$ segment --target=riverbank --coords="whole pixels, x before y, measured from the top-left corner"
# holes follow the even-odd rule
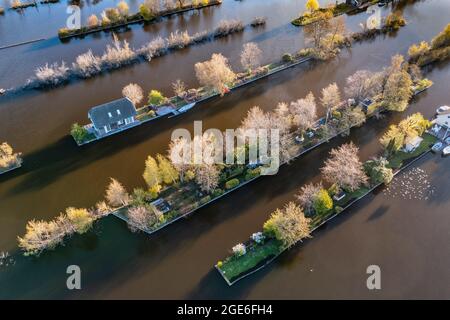
[[[216,264],[215,268],[227,283],[230,286],[243,279],[262,269],[273,261],[284,252],[288,249],[278,239],[269,238],[268,240],[258,243],[252,239],[244,244],[246,251],[243,255],[238,256],[234,255],[228,257]],[[344,198],[333,202],[333,207],[329,212],[323,215],[317,215],[313,217],[310,224],[312,233],[319,228],[349,208],[357,202],[365,197],[384,183],[382,182],[361,187],[353,192],[346,194]],[[396,168],[393,175],[395,176],[431,151],[431,147],[437,138],[426,132],[423,136],[423,140],[418,148],[413,152],[408,154],[402,151],[398,151],[388,160],[391,167]]]
[[[8,172],[15,170],[21,167],[22,165],[22,161],[19,161],[21,162],[11,167],[5,168],[0,168],[0,175],[5,174]]]
[[[87,26],[82,27],[79,29],[73,29],[61,28],[58,32],[58,36],[60,40],[69,39],[75,37],[82,37],[91,34],[103,31],[108,31],[117,29],[132,24],[140,23],[145,22],[146,24],[155,22],[162,18],[194,10],[198,10],[209,7],[219,5],[222,3],[222,0],[209,0],[211,1],[202,2],[195,6],[193,5],[188,5],[181,8],[170,9],[162,12],[159,15],[155,16],[144,17],[140,12],[120,18],[120,20],[116,22],[112,22],[104,25],[91,27]]]

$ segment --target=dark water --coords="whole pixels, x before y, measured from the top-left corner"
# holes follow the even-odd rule
[[[318,179],[319,168],[330,149],[344,142],[353,141],[361,148],[361,157],[365,160],[380,150],[377,140],[389,124],[397,122],[409,113],[420,111],[430,118],[437,106],[449,103],[450,64],[440,65],[427,75],[436,85],[416,99],[407,113],[390,115],[379,121],[372,121],[345,138],[340,138],[310,153],[281,170],[277,176],[263,178],[151,236],[129,233],[125,224],[110,216],[97,224],[93,232],[67,240],[65,246],[36,258],[22,257],[17,250],[16,236],[23,234],[26,222],[31,219],[50,219],[69,206],[91,206],[102,197],[109,177],[116,177],[130,189],[143,184],[141,176],[146,155],[165,151],[173,128],[191,128],[194,120],[203,120],[203,128],[235,128],[249,109],[256,104],[269,111],[279,101],[290,101],[312,92],[317,96],[323,87],[334,81],[343,86],[345,77],[362,68],[376,70],[388,64],[391,56],[396,53],[404,54],[412,43],[431,38],[449,22],[445,14],[450,9],[450,2],[431,0],[406,6],[403,13],[410,24],[397,33],[355,46],[328,64],[307,65],[286,71],[241,89],[226,97],[198,105],[191,113],[149,124],[78,149],[67,133],[72,122],[87,122],[86,113],[90,107],[118,97],[123,86],[131,81],[140,83],[145,89],[156,88],[170,94],[170,83],[178,77],[195,87],[193,63],[208,58],[212,52],[223,52],[236,68],[242,43],[255,40],[264,52],[264,60],[270,61],[304,46],[301,29],[295,28],[288,23],[303,6],[304,1],[267,1],[249,0],[238,2],[225,0],[221,7],[187,21],[185,17],[173,19],[145,28],[138,26],[120,35],[136,46],[159,34],[163,35],[174,29],[213,27],[222,18],[237,17],[247,22],[256,15],[266,15],[269,19],[265,29],[250,30],[222,41],[216,41],[181,51],[159,59],[120,70],[107,75],[45,92],[29,92],[0,99],[0,140],[8,141],[25,155],[23,168],[0,177],[0,251],[8,251],[16,261],[13,266],[0,267],[0,298],[359,298],[418,298],[450,298],[449,250],[449,160],[429,155],[416,165],[427,173],[437,192],[428,200],[405,200],[376,192],[315,234],[313,239],[293,248],[264,270],[230,288],[212,268],[214,263],[225,256],[231,247],[259,229],[271,211],[289,201],[302,185]],[[101,51],[108,41],[106,37],[88,38],[60,45],[57,40],[0,52],[0,86],[17,85],[32,74],[32,69],[46,61],[73,60],[74,56],[90,47]],[[72,292],[65,288],[66,267],[75,263],[82,268],[82,291]],[[374,293],[366,289],[366,266],[376,264],[382,268],[382,290]],[[347,18],[350,28],[354,28],[367,17],[363,14]],[[14,37],[7,40],[15,43],[23,39]],[[43,25],[40,33],[50,32]],[[108,3],[104,1],[90,9]],[[40,14],[31,19],[41,19]]]

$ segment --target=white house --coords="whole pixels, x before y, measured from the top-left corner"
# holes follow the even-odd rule
[[[135,117],[137,112],[133,103],[127,98],[122,98],[105,104],[97,106],[89,110],[88,116],[91,121],[98,137],[99,136],[110,134],[115,131],[119,131],[125,127],[133,124],[137,121]]]
[[[407,139],[404,149],[407,152],[413,152],[416,148],[420,146],[420,145],[423,140],[424,139],[419,136],[416,136],[416,137],[409,139]]]

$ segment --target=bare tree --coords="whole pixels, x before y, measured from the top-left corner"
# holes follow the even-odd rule
[[[312,127],[317,116],[316,113],[316,105],[314,96],[311,91],[305,98],[297,100],[298,101],[291,102],[290,106],[290,110],[293,117],[293,123],[297,126],[299,130],[303,132],[308,129]]]
[[[322,183],[314,184],[313,182],[302,187],[299,192],[296,196],[296,198],[300,205],[307,213],[311,213],[314,209],[314,203],[320,190],[323,188]]]
[[[227,89],[227,84],[234,81],[236,77],[235,73],[233,72],[228,64],[228,60],[221,54],[213,54],[211,59],[207,61],[195,64],[195,70],[197,78],[202,85],[213,88],[222,94],[224,94]]]
[[[126,205],[129,203],[130,199],[129,195],[124,188],[116,179],[112,178],[111,179],[110,183],[107,188],[105,197],[109,204],[114,207]]]
[[[162,216],[160,212],[156,210],[149,209],[144,206],[131,207],[127,212],[128,221],[127,222],[129,227],[132,232],[136,232],[140,230],[147,230],[159,222]]]
[[[173,90],[175,94],[179,97],[184,98],[186,95],[186,86],[184,83],[184,82],[179,79],[177,79],[172,85]]]
[[[338,186],[347,190],[354,191],[362,185],[367,183],[368,179],[363,169],[363,166],[358,156],[358,148],[353,143],[345,144],[336,149],[331,149],[330,156],[325,162],[325,166],[320,169],[326,181],[332,183],[336,183]]]
[[[341,97],[339,89],[336,83],[335,82],[322,89],[322,93],[321,102],[326,111],[326,123],[327,123],[331,113],[332,109],[337,107],[341,102]]]
[[[242,66],[247,70],[251,71],[253,69],[259,67],[261,62],[262,52],[259,48],[256,43],[252,42],[251,42],[244,44],[242,52],[240,57]]]
[[[210,193],[216,189],[218,185],[220,171],[218,169],[216,165],[210,164],[203,164],[196,167],[196,181],[200,187],[202,191]]]
[[[94,14],[93,14],[89,16],[87,21],[87,25],[90,27],[97,27],[99,25],[99,21],[98,17]]]
[[[130,100],[131,100],[134,105],[137,105],[142,101],[143,97],[143,91],[141,87],[137,84],[133,83],[131,83],[124,87],[122,91],[122,95]]]

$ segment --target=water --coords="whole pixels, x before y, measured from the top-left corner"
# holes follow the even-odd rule
[[[141,175],[146,155],[165,151],[173,128],[184,127],[191,129],[194,120],[203,120],[203,128],[235,128],[249,109],[256,104],[268,111],[279,101],[289,101],[305,96],[310,90],[317,96],[322,88],[335,80],[342,88],[346,76],[362,68],[376,70],[388,64],[394,53],[405,53],[412,43],[429,39],[449,23],[442,12],[448,12],[450,2],[430,0],[406,6],[403,12],[409,24],[395,35],[356,45],[329,63],[296,67],[241,89],[228,96],[200,104],[186,115],[150,123],[78,149],[68,134],[72,122],[87,123],[87,111],[90,107],[118,97],[122,87],[130,82],[138,82],[146,91],[153,87],[170,95],[171,83],[178,77],[193,87],[197,85],[192,64],[208,58],[213,52],[223,52],[237,69],[242,43],[255,40],[263,51],[265,63],[278,58],[285,52],[291,52],[304,46],[301,29],[291,26],[289,22],[303,6],[304,1],[267,1],[249,0],[238,2],[226,1],[203,15],[172,19],[144,28],[138,25],[120,36],[129,40],[136,47],[159,34],[166,35],[170,30],[212,28],[222,18],[238,17],[247,22],[259,14],[269,16],[264,29],[250,29],[241,34],[174,53],[165,57],[119,70],[107,75],[44,92],[26,92],[10,97],[0,97],[0,140],[7,141],[24,154],[24,167],[0,177],[0,252],[8,252],[14,259],[14,265],[0,270],[0,298],[352,298],[449,297],[448,244],[450,218],[448,214],[448,160],[429,155],[415,165],[425,171],[436,192],[428,199],[405,199],[378,192],[366,198],[344,215],[331,223],[303,245],[293,248],[264,270],[229,288],[211,266],[225,256],[232,246],[259,230],[271,211],[289,201],[303,184],[317,180],[322,162],[331,148],[351,140],[360,147],[362,159],[367,159],[380,150],[377,140],[390,123],[395,123],[410,113],[420,111],[430,118],[437,106],[449,103],[448,88],[450,64],[442,64],[427,75],[436,85],[418,97],[407,113],[390,115],[379,121],[373,120],[347,137],[338,139],[308,154],[281,170],[277,176],[263,178],[151,236],[131,233],[124,223],[111,216],[100,221],[91,233],[69,239],[64,246],[36,258],[24,257],[18,252],[16,237],[23,234],[26,222],[31,219],[51,219],[68,206],[90,207],[102,197],[109,177],[116,177],[130,189],[144,184]],[[75,56],[91,47],[100,52],[109,40],[106,35],[98,38],[91,37],[61,45],[57,39],[0,52],[0,88],[21,84],[39,64],[61,60],[72,61]],[[382,269],[382,291],[374,293],[365,288],[366,266],[377,263]],[[69,264],[79,264],[83,274],[81,291],[68,291],[65,286],[66,269]],[[353,30],[366,15],[347,17],[348,24]],[[54,28],[41,26],[40,33],[53,32]],[[8,39],[8,43],[24,40],[18,35]],[[103,0],[98,6],[111,3]]]

